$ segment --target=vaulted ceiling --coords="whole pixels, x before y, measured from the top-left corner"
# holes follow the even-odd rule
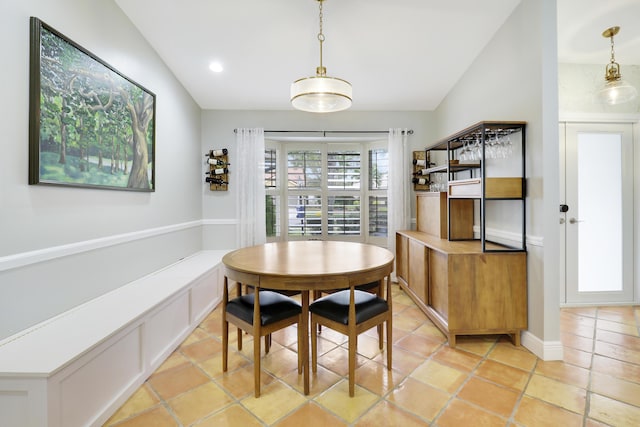
[[[289,85],[298,78],[312,76],[319,64],[318,19],[318,2],[314,0],[115,0],[120,7],[203,109],[289,110]],[[323,13],[325,37],[323,59],[327,74],[351,81],[354,93],[353,110],[434,110],[521,1],[514,0],[325,0]],[[616,40],[616,57],[620,64],[640,64],[640,0],[558,0],[558,56],[560,62],[592,63],[606,65],[609,57],[609,41],[600,35],[604,29],[614,25],[622,26]],[[208,69],[211,61],[219,61],[225,69],[217,74]]]

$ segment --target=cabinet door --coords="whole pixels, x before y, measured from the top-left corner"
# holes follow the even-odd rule
[[[420,300],[426,303],[428,300],[428,254],[429,250],[421,243],[410,239],[409,244],[409,287]]]
[[[504,331],[526,329],[527,323],[526,253],[521,252],[504,253],[464,254],[450,256],[450,297],[452,301],[449,323],[450,330],[462,330],[489,333],[496,331]]]
[[[408,243],[409,239],[401,234],[396,234],[396,276],[400,279],[407,283],[409,278],[408,271],[408,259],[409,261]]]
[[[421,193],[416,193],[416,209],[417,231],[421,231],[434,236],[446,239],[448,234],[447,225],[447,194],[443,192],[423,192]],[[473,211],[471,211],[471,224],[473,221]]]
[[[430,264],[429,285],[430,287],[428,304],[445,319],[449,319],[449,284],[448,261],[448,256],[443,253],[435,251],[431,251],[430,258]]]
[[[474,238],[473,226],[474,218],[474,200],[470,199],[458,199],[452,198],[450,202],[449,223],[450,221],[449,240],[466,240]]]

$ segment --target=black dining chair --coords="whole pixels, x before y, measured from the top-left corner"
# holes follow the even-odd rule
[[[376,294],[377,296],[382,297],[382,290],[381,281],[376,281],[356,286],[355,289],[357,290],[364,291]],[[321,298],[323,294],[331,294],[339,291],[344,289],[333,289],[329,290],[322,290],[313,292],[313,299],[315,300]],[[382,323],[377,328],[379,342],[381,347],[383,344],[383,334]],[[321,333],[321,325],[318,325],[318,332]]]
[[[297,290],[270,289],[266,288],[262,288],[262,291],[272,291],[289,297],[294,296],[301,294],[301,291]],[[268,354],[272,343],[272,336],[273,335],[269,334],[264,336],[265,348],[265,353]],[[254,291],[254,287],[250,285],[246,285],[246,292],[249,293]]]
[[[386,299],[371,292],[356,289],[356,286],[352,285],[347,289],[338,291],[313,301],[308,308],[311,314],[310,327],[311,331],[312,371],[317,372],[317,346],[318,325],[322,325],[348,336],[348,357],[349,395],[353,398],[355,390],[355,363],[357,348],[357,336],[375,326],[386,324],[387,358],[386,368],[391,371],[392,363],[392,301],[390,280],[388,276],[386,290]],[[383,343],[381,339],[378,346],[383,350]],[[382,289],[384,278],[379,282]]]
[[[299,302],[283,294],[254,287],[254,292],[240,295],[241,284],[237,284],[237,296],[229,301],[228,278],[225,276],[223,290],[222,308],[223,372],[226,372],[228,367],[228,344],[229,322],[238,328],[238,349],[242,350],[242,330],[252,335],[254,343],[253,351],[254,371],[254,393],[256,398],[260,396],[261,350],[261,336],[267,341],[271,333],[294,324],[298,324],[298,346],[302,340],[300,327],[302,307]],[[302,374],[302,355],[298,350],[298,374]]]

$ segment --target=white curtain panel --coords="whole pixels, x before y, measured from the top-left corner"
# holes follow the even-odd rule
[[[264,152],[265,148],[264,129],[260,128],[238,128],[236,132],[236,143],[237,159],[231,160],[234,172],[231,176],[235,183],[238,190],[236,211],[238,219],[238,240],[239,248],[266,243],[265,187],[264,182]]]
[[[388,241],[387,248],[395,254],[395,234],[397,230],[409,229],[410,220],[410,192],[408,168],[409,155],[407,145],[408,129],[392,128],[389,131],[388,145],[389,161],[388,194]],[[395,280],[395,272],[393,276]]]

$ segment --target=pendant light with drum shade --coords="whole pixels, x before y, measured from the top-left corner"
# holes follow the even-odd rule
[[[603,86],[598,89],[597,96],[600,103],[611,105],[621,104],[631,101],[637,97],[637,89],[629,83],[623,80],[620,71],[620,65],[615,61],[614,50],[614,36],[618,34],[620,27],[616,26],[606,29],[602,34],[602,36],[611,40],[611,54],[610,63],[606,65],[605,74],[605,82]]]
[[[323,65],[322,57],[323,51],[323,43],[325,39],[323,32],[323,2],[326,0],[316,0],[319,4],[319,28],[318,39],[320,43],[320,64],[316,69],[316,76],[298,79],[291,84],[291,89],[290,93],[292,106],[299,110],[318,113],[324,113],[341,111],[349,108],[352,103],[352,85],[347,81],[339,78],[327,76],[326,69]]]

